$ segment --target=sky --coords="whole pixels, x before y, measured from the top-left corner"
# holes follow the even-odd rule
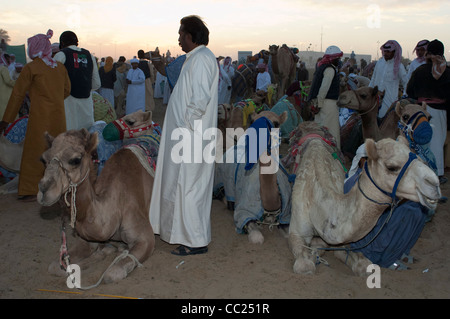
[[[193,14],[202,17],[210,31],[210,42],[208,46],[216,56],[230,56],[237,60],[237,51],[251,51],[255,54],[273,44],[295,47],[301,50],[324,51],[329,45],[337,45],[345,53],[370,54],[374,60],[380,52],[379,47],[388,40],[397,40],[403,48],[403,57],[415,59],[414,46],[422,39],[439,39],[444,43],[447,59],[450,55],[450,0],[361,0],[357,1],[337,0],[231,0],[227,1],[207,0],[148,0],[144,1],[128,0],[98,0],[48,1],[14,0],[3,3],[0,12],[0,28],[6,30],[11,38],[10,45],[26,44],[27,38],[38,33],[46,33],[49,28],[55,32],[51,42],[59,42],[59,35],[66,30],[75,31],[79,40],[79,46],[88,49],[98,57],[112,56],[116,61],[121,54],[130,60],[140,48],[147,52],[158,47],[162,53],[170,50],[173,56],[183,53],[178,45],[178,31],[181,17]]]

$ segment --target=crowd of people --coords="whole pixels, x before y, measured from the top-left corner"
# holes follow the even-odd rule
[[[172,253],[179,255],[185,255],[205,253],[211,239],[210,226],[211,197],[214,177],[214,163],[200,162],[175,164],[170,158],[175,141],[171,140],[172,131],[181,127],[201,135],[207,128],[217,126],[217,104],[231,103],[232,82],[237,67],[229,56],[217,58],[207,47],[209,40],[209,30],[198,16],[187,16],[180,21],[179,44],[185,54],[174,59],[167,55],[164,69],[158,70],[156,64],[162,57],[148,58],[142,49],[127,64],[124,56],[115,63],[111,57],[104,58],[98,65],[97,59],[86,49],[79,47],[77,35],[71,31],[64,31],[59,38],[59,43],[51,44],[52,31],[28,38],[28,56],[32,61],[24,66],[14,62],[4,51],[1,56],[0,84],[0,133],[17,118],[21,105],[28,94],[31,101],[20,174],[18,193],[20,200],[36,200],[39,180],[43,177],[44,165],[37,160],[47,147],[42,137],[46,131],[55,136],[69,129],[90,128],[94,123],[92,94],[95,90],[110,103],[119,116],[137,111],[155,110],[155,97],[163,97],[168,106],[164,120],[149,216],[154,232],[167,242],[180,245]],[[439,41],[421,40],[414,49],[418,57],[406,69],[402,62],[402,49],[397,41],[388,41],[380,47],[383,57],[375,64],[368,86],[377,88],[385,93],[378,115],[381,119],[393,102],[397,100],[400,86],[404,95],[428,104],[427,109],[432,116],[433,138],[430,146],[436,157],[439,176],[444,180],[444,144],[447,134],[447,110],[450,105],[450,72],[445,60],[443,44]],[[327,48],[324,55],[316,66],[308,98],[318,111],[314,120],[328,128],[340,146],[340,133],[339,110],[336,104],[340,91],[340,73],[343,67],[341,60],[343,53],[339,47],[333,45]],[[255,90],[267,92],[269,85],[273,82],[269,70],[269,65],[260,60],[256,66]],[[297,76],[298,82],[310,79],[305,63],[300,61]]]

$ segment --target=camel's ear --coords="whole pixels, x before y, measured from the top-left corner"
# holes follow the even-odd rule
[[[422,107],[425,112],[427,108],[427,104],[424,102],[422,102]]]
[[[395,111],[398,116],[401,117],[402,111],[405,108],[400,104],[402,103],[398,102],[397,103],[395,107]]]
[[[365,142],[366,152],[368,156],[369,159],[376,160],[378,159],[378,154],[375,141],[372,139],[366,139]]]
[[[280,126],[286,121],[288,116],[287,111],[284,111],[280,116]]]
[[[53,142],[55,138],[52,136],[46,131],[44,134],[44,137],[47,143],[48,148],[50,148],[51,147]]]
[[[148,112],[144,112],[143,121],[146,122],[150,122],[151,124],[152,118],[152,111],[146,111]]]
[[[98,141],[98,136],[97,132],[95,132],[92,134],[89,133],[87,129],[83,128],[79,131],[85,136],[86,140],[86,142],[85,149],[87,153],[91,153],[97,149]]]
[[[375,86],[373,89],[372,94],[372,96],[376,96],[374,95],[378,94],[378,90],[379,92],[378,87],[379,86]]]

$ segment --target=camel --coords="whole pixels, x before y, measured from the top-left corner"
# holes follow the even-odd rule
[[[406,139],[400,135],[397,141],[386,139],[376,142],[372,139],[366,139],[367,158],[365,169],[359,178],[358,187],[354,187],[345,195],[343,191],[345,178],[341,163],[331,156],[332,148],[322,139],[323,131],[317,123],[305,122],[298,126],[302,140],[309,140],[309,144],[296,157],[297,168],[295,169],[296,179],[292,194],[293,200],[288,242],[295,259],[293,271],[299,274],[313,274],[316,268],[315,262],[318,255],[312,238],[319,239],[316,244],[323,247],[328,245],[339,246],[357,241],[367,235],[375,225],[378,219],[393,198],[404,199],[419,202],[426,207],[432,209],[436,207],[441,194],[438,177],[425,163],[412,157]],[[371,262],[360,253],[337,251],[336,256],[351,266],[354,273],[362,276],[366,274],[367,267]],[[380,190],[390,192],[398,182],[398,186],[395,193],[388,195]]]
[[[267,224],[271,227],[279,224],[284,225],[289,224],[290,214],[290,199],[291,189],[290,182],[282,170],[278,168],[278,140],[271,135],[272,146],[270,157],[265,150],[255,165],[248,167],[244,165],[245,159],[245,135],[241,138],[236,146],[225,153],[223,163],[216,164],[215,188],[224,187],[225,195],[225,201],[229,209],[233,210],[236,228],[239,233],[248,233],[248,238],[251,243],[258,244],[263,244],[264,238],[259,228],[259,224]],[[259,121],[263,129],[267,129],[266,124],[271,123],[274,128],[279,128],[287,118],[287,111],[280,115],[268,111],[252,115],[252,125]],[[259,144],[255,141],[254,145]]]
[[[381,139],[381,135],[384,134],[383,137],[387,137],[396,138],[398,135],[398,126],[397,128],[398,118],[396,112],[386,112],[387,117],[383,121],[383,128],[379,127],[377,120],[378,111],[382,101],[382,97],[384,96],[384,92],[379,91],[377,86],[373,88],[369,87],[363,87],[356,90],[349,90],[342,93],[340,95],[337,102],[337,106],[352,109],[358,111],[362,121],[362,127],[363,139],[371,138],[377,141]]]
[[[109,132],[107,135],[115,140],[132,137],[137,137],[144,134],[147,134],[150,127],[159,128],[157,124],[152,125],[151,111],[144,112],[140,110],[123,117],[106,126],[106,131],[104,131],[104,125],[95,125],[89,130],[97,130],[100,134],[103,130],[104,133]],[[23,141],[19,143],[12,143],[2,135],[0,138],[0,166],[14,173],[19,173],[21,160],[23,149]],[[18,188],[18,182],[19,176],[16,176],[12,181],[0,186],[0,195],[10,193],[16,193]],[[113,145],[108,145],[110,150],[108,154],[98,154],[99,160],[105,160],[116,150],[121,146],[121,143],[116,143],[113,150]],[[104,141],[100,136],[100,142],[103,146],[102,142]]]
[[[154,135],[147,135],[127,140],[128,145],[115,152],[106,162],[99,176],[97,177],[96,167],[92,159],[95,155],[99,138],[97,133],[90,133],[85,129],[67,131],[55,137],[45,134],[50,148],[42,154],[42,160],[46,166],[44,175],[39,183],[38,202],[44,206],[50,206],[63,200],[70,209],[70,214],[64,214],[63,222],[69,220],[72,228],[71,236],[66,237],[69,242],[70,263],[88,267],[92,259],[98,259],[104,257],[105,252],[111,252],[110,246],[104,248],[106,243],[120,242],[127,246],[120,259],[104,273],[104,282],[116,282],[124,278],[135,268],[147,260],[154,250],[155,239],[148,213],[153,185],[154,167],[144,167],[140,154],[144,152],[140,147],[134,145],[140,140]],[[62,274],[59,265],[68,267],[69,263],[66,259],[50,264],[49,271],[56,274]],[[156,163],[157,153],[151,160]],[[157,149],[157,144],[152,145]]]
[[[377,88],[363,87],[353,91],[348,91],[341,94],[336,105],[340,107],[344,107],[358,111],[352,114],[344,126],[341,127],[341,149],[346,150],[351,158],[355,154],[357,147],[363,143],[364,139],[371,138],[377,141],[383,138],[389,137],[395,139],[401,132],[398,123],[402,120],[406,126],[409,119],[413,119],[415,123],[410,123],[411,127],[415,127],[421,120],[429,121],[430,116],[426,109],[426,104],[419,105],[407,99],[400,100],[399,103],[395,102],[390,108],[379,125],[377,117],[378,107],[381,103],[384,92],[380,92]]]
[[[269,51],[272,57],[272,70],[275,78],[274,82],[278,84],[278,100],[283,96],[290,85],[294,82],[296,69],[296,64],[295,60],[294,55],[288,47],[285,44],[280,47],[276,45],[269,46]]]

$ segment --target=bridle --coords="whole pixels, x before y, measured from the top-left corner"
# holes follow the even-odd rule
[[[377,97],[375,102],[373,106],[368,110],[362,113],[359,113],[360,116],[364,115],[369,113],[375,109],[375,107],[380,105],[380,97],[377,92]],[[356,97],[356,98],[358,102],[358,106],[360,106],[362,105],[361,100],[358,94],[354,91],[352,91]]]
[[[128,132],[129,136],[129,138],[133,138],[135,134],[136,133],[140,133],[144,131],[146,131],[152,128],[153,124],[152,124],[142,127],[132,129],[122,118],[112,122],[114,125],[118,130],[120,135],[120,139],[124,139],[124,132]]]
[[[57,162],[59,166],[63,171],[69,181],[69,186],[65,193],[64,194],[64,199],[67,206],[68,207],[70,207],[71,211],[71,220],[70,224],[73,229],[75,226],[77,212],[76,205],[76,195],[77,187],[83,183],[87,178],[88,177],[90,172],[90,168],[89,168],[84,176],[79,182],[75,183],[73,183],[68,173],[67,169],[64,168],[61,161],[58,157],[54,156],[50,162],[55,161]],[[71,194],[70,201],[70,203],[68,199],[68,194],[70,193]]]

